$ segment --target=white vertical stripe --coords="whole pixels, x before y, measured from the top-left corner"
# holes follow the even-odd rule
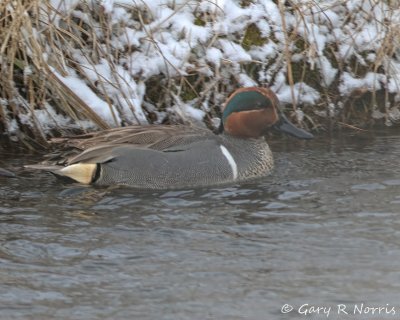
[[[227,160],[232,170],[233,178],[235,181],[237,178],[238,174],[238,170],[237,165],[233,157],[226,147],[222,145],[220,145],[220,148],[223,154]]]

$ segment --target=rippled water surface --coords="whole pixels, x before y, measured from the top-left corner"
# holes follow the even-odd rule
[[[286,138],[272,144],[277,166],[271,176],[252,182],[223,187],[155,192],[140,191],[127,188],[101,189],[65,183],[47,174],[20,170],[22,164],[35,162],[30,157],[5,153],[0,154],[0,166],[16,173],[16,178],[0,177],[0,319],[272,319],[326,319],[328,315],[303,314],[314,310],[311,306],[332,307],[328,319],[347,319],[338,314],[338,305],[344,306],[353,319],[400,317],[400,142],[400,132],[393,131],[374,135],[354,134],[332,139],[318,138],[308,143]],[[377,314],[366,307],[386,307]],[[290,310],[293,306],[292,312],[283,315],[281,308]],[[361,316],[354,306],[364,308]]]

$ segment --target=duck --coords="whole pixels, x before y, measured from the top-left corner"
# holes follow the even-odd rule
[[[123,185],[143,189],[172,189],[190,187],[203,187],[235,183],[271,174],[273,167],[273,156],[265,137],[269,130],[274,129],[300,139],[310,139],[314,137],[311,133],[292,124],[282,112],[278,98],[271,89],[264,87],[242,87],[233,92],[225,102],[220,127],[216,134],[210,130],[192,125],[135,125],[111,129],[60,139],[56,142],[69,152],[62,152],[55,164],[44,163],[25,167],[48,171],[59,177],[65,177],[81,184],[103,186]]]

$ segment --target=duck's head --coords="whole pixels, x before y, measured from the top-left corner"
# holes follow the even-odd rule
[[[222,121],[223,131],[233,136],[244,138],[258,138],[264,135],[269,128],[274,128],[280,131],[301,139],[309,139],[314,138],[312,134],[293,125],[280,110],[278,97],[270,89],[258,87],[249,87],[236,90],[228,99],[225,106],[222,117]]]

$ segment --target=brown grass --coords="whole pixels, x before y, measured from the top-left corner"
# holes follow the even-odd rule
[[[73,92],[60,81],[54,74],[51,68],[55,69],[62,74],[66,74],[64,67],[68,61],[68,50],[77,47],[82,47],[82,42],[68,30],[61,30],[53,24],[43,24],[42,20],[43,14],[49,17],[57,15],[56,9],[42,3],[47,3],[40,1],[2,1],[0,5],[1,27],[4,32],[0,33],[1,78],[0,85],[0,95],[3,100],[3,108],[0,108],[0,131],[7,131],[9,124],[13,121],[19,128],[16,133],[18,140],[30,146],[31,136],[38,143],[46,145],[47,135],[32,110],[42,109],[46,111],[49,103],[57,107],[58,111],[74,119],[90,119],[100,128],[108,128],[107,124],[86,104]],[[52,55],[48,62],[44,58],[48,51],[47,46],[51,47]]]

